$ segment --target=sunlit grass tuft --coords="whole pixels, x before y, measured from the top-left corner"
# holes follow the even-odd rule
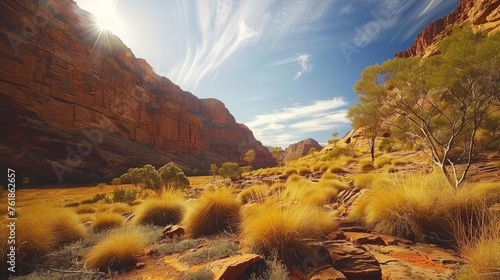
[[[122,227],[123,226],[125,222],[125,218],[121,215],[116,213],[100,213],[96,214],[95,219],[92,224],[92,229],[96,232],[98,232],[114,228]]]
[[[151,224],[161,226],[165,226],[169,224],[177,224],[182,220],[185,210],[185,203],[181,192],[174,191],[164,191],[161,198],[157,197],[153,197],[145,199],[142,204],[138,205],[135,212],[134,223],[137,224]]]
[[[238,194],[237,199],[243,203],[243,204],[252,203],[262,203],[269,195],[269,186],[268,186],[264,184],[257,184],[244,189]]]
[[[127,268],[132,267],[136,264],[138,256],[142,254],[142,250],[146,243],[144,235],[139,230],[127,228],[122,230],[112,232],[92,248],[85,257],[86,267],[93,269],[97,269],[101,271],[116,270],[121,270]]]
[[[263,204],[253,205],[253,207],[244,209],[242,227],[243,244],[250,248],[257,253],[267,255],[277,252],[279,257],[287,263],[292,263],[300,259],[307,253],[307,249],[301,241],[306,238],[320,238],[333,230],[335,226],[332,218],[328,218],[329,214],[320,208],[305,204],[300,204],[281,206],[275,201],[270,201]]]
[[[233,195],[230,189],[224,189],[226,188],[213,191],[207,191],[203,193],[193,206],[187,213],[182,223],[185,225],[187,233],[194,238],[219,233],[225,231],[236,231],[240,222],[240,216],[241,204]]]

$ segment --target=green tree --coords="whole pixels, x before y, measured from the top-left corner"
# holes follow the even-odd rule
[[[380,76],[383,72],[378,65],[374,66],[368,67],[361,73],[361,79],[355,84],[354,88],[358,96],[358,104],[349,108],[347,116],[352,122],[353,128],[360,130],[362,134],[368,141],[372,163],[375,158],[375,141],[378,134],[382,131],[384,120],[390,116],[392,110],[388,110],[385,106],[380,106],[386,95],[386,91],[385,86],[381,83],[379,81]]]
[[[473,33],[470,28],[455,28],[452,35],[438,44],[439,54],[428,58],[395,59],[386,62],[380,66],[373,66],[373,72],[377,75],[362,75],[360,83],[367,83],[377,89],[366,92],[367,98],[359,100],[358,107],[372,108],[380,108],[389,112],[391,116],[384,116],[382,121],[406,140],[410,140],[424,152],[446,177],[451,185],[457,187],[463,183],[475,155],[478,151],[479,131],[483,137],[489,137],[488,141],[481,142],[494,144],[499,142],[498,132],[494,132],[488,125],[496,121],[498,127],[500,104],[500,53],[498,49],[500,42],[500,34],[488,36]],[[463,163],[465,168],[459,169],[455,168],[458,163]],[[379,92],[381,84],[385,90]]]
[[[211,164],[210,166],[210,170],[209,170],[211,174],[212,174],[214,179],[215,179],[216,175],[217,175],[218,171],[219,168],[218,168],[217,164]]]
[[[241,167],[236,163],[230,162],[224,162],[221,166],[218,171],[218,174],[224,178],[229,178],[234,181],[235,180],[240,179],[243,172]]]
[[[244,155],[244,161],[247,162],[248,166],[252,167],[255,160],[255,151],[253,149],[249,149]]]
[[[338,132],[332,132],[332,138],[328,140],[328,144],[336,144],[340,139],[338,138],[339,134]]]
[[[185,175],[183,171],[172,162],[169,163],[157,170],[160,176],[164,187],[168,188],[181,189],[190,184],[189,179]]]
[[[284,150],[280,147],[274,147],[271,152],[272,155],[276,162],[278,166],[281,166],[283,161]]]
[[[150,164],[146,164],[141,168],[139,170],[140,185],[141,183],[144,187],[144,188],[152,190],[156,192],[161,192],[162,188],[162,181],[161,177],[159,173],[155,168],[155,167]]]

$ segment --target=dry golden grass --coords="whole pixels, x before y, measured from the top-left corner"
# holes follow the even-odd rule
[[[365,188],[370,187],[377,177],[381,177],[383,175],[379,174],[357,174],[352,176],[353,184],[355,188]]]
[[[138,205],[135,212],[134,223],[139,224],[152,224],[160,226],[165,226],[169,224],[177,224],[182,220],[185,210],[185,201],[181,192],[170,190],[163,192],[162,197],[153,197],[145,199],[142,204]]]
[[[326,234],[334,230],[333,217],[329,218],[331,214],[318,207],[302,204],[280,206],[277,201],[270,200],[263,204],[256,204],[251,207],[245,207],[243,212],[242,231],[243,244],[250,248],[257,253],[267,255],[277,252],[278,256],[288,264],[293,263],[307,254],[307,249],[301,241],[306,238],[320,238]]]
[[[116,270],[121,270],[130,267],[132,267],[136,264],[138,256],[143,253],[142,249],[146,244],[145,237],[139,230],[127,228],[128,229],[124,229],[112,232],[92,248],[85,257],[86,267],[90,269],[97,269],[101,271]]]
[[[268,186],[264,184],[257,184],[244,189],[237,195],[237,199],[243,204],[252,203],[262,203],[269,195],[270,190],[269,186]]]
[[[112,204],[108,211],[114,213],[120,214],[127,213],[132,211],[132,207],[129,205],[125,203],[116,203]]]
[[[93,206],[85,204],[82,204],[75,208],[72,209],[78,214],[89,214],[97,212],[97,208]]]
[[[125,222],[125,218],[121,215],[116,213],[99,213],[95,215],[95,218],[92,224],[92,229],[96,232],[98,232],[114,228],[118,228],[123,226]]]
[[[287,174],[290,175],[294,174],[298,174],[297,169],[292,167],[288,167],[283,170],[283,174]]]
[[[301,166],[297,168],[297,173],[302,176],[312,173],[310,168],[307,166]]]
[[[69,209],[46,207],[37,205],[25,208],[20,211],[16,225],[15,231],[17,250],[16,255],[16,259],[20,265],[37,259],[54,250],[67,244],[84,238],[86,234],[86,230],[79,220],[79,216]],[[7,227],[3,226],[0,230],[2,239],[8,235]],[[0,239],[2,247],[0,251],[6,251],[7,242]],[[5,256],[3,254],[0,258],[3,262]],[[6,220],[4,225],[7,225]]]
[[[196,202],[191,209],[188,210],[182,223],[185,225],[187,234],[194,238],[219,233],[225,231],[236,231],[240,222],[240,216],[241,204],[233,195],[230,189],[223,188],[215,191],[205,191]]]
[[[359,171],[362,173],[368,173],[374,171],[376,169],[374,165],[370,162],[359,163]]]
[[[80,214],[79,216],[78,214],[79,220],[82,224],[87,222],[95,220],[95,214]]]
[[[347,171],[341,167],[339,166],[333,166],[329,167],[327,172],[332,173],[347,173]]]
[[[301,177],[301,179],[297,181],[293,182],[288,182],[284,191],[278,197],[281,203],[289,204],[287,203],[297,204],[295,203],[306,204],[316,206],[322,206],[325,204],[331,203],[335,201],[338,194],[338,190],[334,187],[326,185],[322,183],[314,183],[306,179]]]
[[[452,234],[453,230],[453,221],[465,219],[466,220],[479,221],[478,217],[472,216],[461,216],[466,212],[481,204],[490,205],[495,202],[499,202],[500,186],[496,184],[469,184],[458,189],[452,188],[440,174],[434,173],[428,175],[412,176],[406,178],[395,176],[390,179],[376,180],[368,191],[354,206],[350,214],[351,218],[361,220],[368,226],[379,232],[403,237],[419,241],[431,242],[446,245],[450,245],[457,240]],[[474,230],[471,226],[470,230]]]
[[[375,168],[379,169],[382,168],[387,165],[390,165],[393,159],[391,156],[387,155],[382,155],[377,157],[376,157],[373,164]]]

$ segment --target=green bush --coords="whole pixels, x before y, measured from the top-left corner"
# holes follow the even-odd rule
[[[229,178],[234,181],[240,178],[243,172],[242,168],[236,163],[230,162],[224,162],[221,166],[218,171],[218,174],[224,178]]]
[[[113,180],[112,178],[111,184],[117,186],[115,185],[120,185],[121,183],[121,179],[119,178],[114,178]]]
[[[191,185],[188,179],[185,175],[183,171],[172,162],[170,162],[159,169],[158,172],[164,185],[166,188],[181,189],[185,187]]]
[[[331,150],[327,152],[324,156],[322,156],[320,160],[323,161],[328,161],[337,158],[341,156],[348,156],[353,157],[354,155],[354,150],[352,147],[346,146],[344,147],[335,147]]]
[[[118,189],[115,189],[113,193],[113,202],[118,202],[131,203],[136,199],[137,193],[135,190],[126,190],[122,188]]]

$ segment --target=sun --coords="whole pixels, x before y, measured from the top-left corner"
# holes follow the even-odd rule
[[[118,13],[116,8],[117,0],[77,0],[78,6],[83,9],[87,10],[95,16],[95,28],[99,33],[107,32],[111,32],[119,36],[123,35],[122,30],[122,21]]]

